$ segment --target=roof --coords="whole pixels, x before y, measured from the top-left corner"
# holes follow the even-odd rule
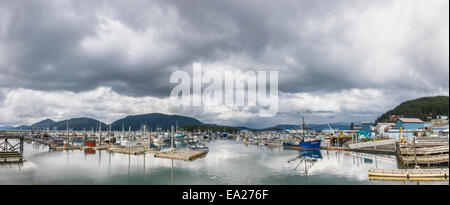
[[[370,122],[368,121],[361,121],[361,124],[370,124]]]
[[[377,123],[377,125],[390,125],[395,126],[395,123]]]
[[[397,119],[399,120],[406,123],[424,123],[423,121],[417,118],[401,118]]]

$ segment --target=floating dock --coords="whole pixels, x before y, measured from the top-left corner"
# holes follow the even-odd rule
[[[441,139],[422,139],[420,140],[416,140],[415,143],[396,143],[397,150],[397,154],[399,161],[404,167],[408,167],[412,165],[429,165],[427,166],[434,165],[449,164],[449,152],[448,141],[444,141]]]
[[[435,169],[387,169],[371,168],[368,173],[369,179],[374,180],[405,180],[428,181],[441,181],[448,180],[449,174],[449,168]]]
[[[444,154],[449,152],[449,148],[446,144],[445,146],[427,147],[422,147],[414,149],[413,147],[406,147],[401,150],[402,155],[415,155],[413,154],[420,155],[427,155],[440,154]]]
[[[138,155],[145,154],[146,152],[146,150],[142,148],[130,148],[114,147],[110,147],[112,148],[107,148],[108,152],[117,153],[127,154]]]
[[[0,163],[20,162],[24,161],[23,160],[23,155],[18,152],[14,151],[12,152],[0,152]]]
[[[419,164],[426,165],[435,164],[439,164],[448,163],[449,159],[449,154],[443,154],[439,155],[435,155],[417,156],[402,156],[402,160],[403,164],[408,165],[412,165],[416,163]]]
[[[206,154],[209,151],[203,150],[178,150],[171,152],[172,151],[160,152],[159,152],[154,155],[155,157],[182,160],[188,161],[193,160]]]
[[[320,147],[320,149],[329,150],[345,151],[353,151],[353,149],[348,147],[340,147],[330,146],[328,147]]]
[[[21,162],[23,161],[23,157],[24,141],[23,133],[19,132],[4,131],[0,131],[0,162],[6,162],[4,163],[15,162]],[[12,140],[10,141],[7,140]],[[16,141],[18,140],[19,142]]]
[[[103,145],[92,147],[88,146],[76,145],[60,146],[50,145],[49,148],[50,151],[54,151],[71,150],[83,150],[87,149],[102,150],[106,150],[112,146],[110,145]]]

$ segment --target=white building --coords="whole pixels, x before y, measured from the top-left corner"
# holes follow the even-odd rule
[[[389,137],[389,135],[388,131],[391,129],[395,128],[395,123],[377,123],[376,128],[376,132],[379,137]]]

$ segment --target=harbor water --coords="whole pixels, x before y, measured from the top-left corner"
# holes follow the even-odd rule
[[[125,185],[131,184],[160,185],[174,184],[181,185],[206,185],[210,184],[225,185],[324,185],[395,184],[399,185],[434,184],[449,185],[448,181],[434,182],[388,181],[376,181],[368,179],[368,169],[373,168],[380,168],[393,169],[397,168],[396,156],[390,155],[378,155],[340,151],[322,150],[310,151],[288,150],[281,147],[273,148],[255,145],[246,145],[239,141],[231,140],[213,140],[204,143],[209,147],[209,151],[204,157],[191,161],[184,161],[153,157],[153,154],[139,155],[131,155],[98,151],[86,152],[82,150],[58,151],[48,151],[49,147],[31,142],[25,142],[24,154],[26,161],[21,164],[0,164],[0,184],[77,184],[100,185],[108,184]]]

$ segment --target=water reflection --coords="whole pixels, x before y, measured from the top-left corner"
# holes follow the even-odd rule
[[[319,160],[317,159],[322,159],[322,155],[320,150],[300,150],[298,156],[294,158],[287,161],[287,163],[296,162],[297,162],[295,169],[304,171],[303,172],[306,180],[308,183],[308,170]]]
[[[382,168],[397,168],[396,156],[389,156],[326,150],[287,150],[277,147],[271,148],[266,146],[250,145],[246,146],[240,142],[229,140],[214,140],[205,143],[210,149],[207,155],[194,161],[184,161],[156,158],[152,154],[142,155],[130,155],[110,153],[104,150],[84,151],[80,150],[66,151],[55,151],[49,152],[44,146],[32,143],[25,143],[25,153],[27,160],[19,167],[0,167],[0,184],[401,184],[405,182],[376,182],[368,179],[368,170],[375,167]],[[186,149],[185,142],[174,142],[178,149]],[[429,182],[439,184],[448,184],[448,182]]]
[[[173,184],[173,170],[174,172],[173,165],[173,158],[171,161],[171,184]]]

